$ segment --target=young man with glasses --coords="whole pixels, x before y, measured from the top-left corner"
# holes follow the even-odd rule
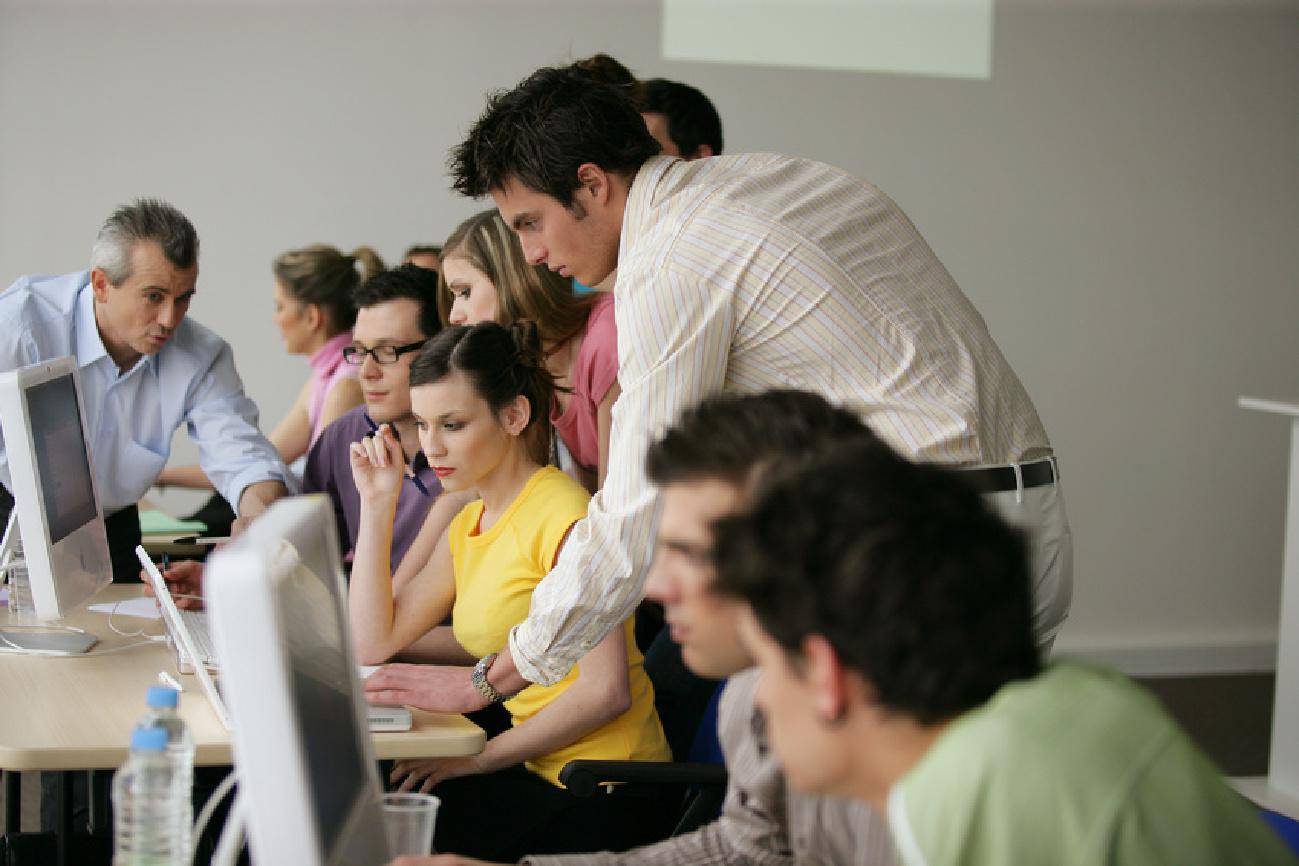
[[[402,582],[409,575],[398,567],[408,551],[417,549],[412,561],[421,565],[430,554],[438,536],[466,501],[464,497],[442,496],[441,486],[420,452],[410,402],[408,383],[410,363],[418,349],[441,329],[436,306],[437,273],[414,265],[404,265],[376,276],[361,285],[353,295],[358,311],[351,345],[343,349],[344,362],[358,367],[364,402],[329,425],[309,451],[303,479],[304,493],[326,493],[333,502],[340,542],[349,558],[356,541],[361,503],[351,473],[349,447],[386,423],[393,425],[405,452],[409,474],[398,501],[393,531],[391,565],[395,581]],[[163,574],[178,595],[201,595],[201,563],[180,562]],[[177,598],[181,607],[198,606],[197,598]]]

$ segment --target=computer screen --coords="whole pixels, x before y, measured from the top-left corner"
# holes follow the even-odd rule
[[[27,400],[39,481],[51,544],[56,544],[81,527],[96,519],[98,514],[74,382],[71,375],[63,375],[27,389]]]
[[[358,729],[353,706],[349,665],[342,648],[345,637],[340,626],[333,593],[328,589],[330,576],[321,575],[303,562],[287,542],[279,566],[286,569],[279,598],[283,637],[290,656],[290,672],[293,701],[297,709],[295,721],[305,760],[312,808],[323,851],[334,851],[358,792],[365,787],[368,772],[366,760],[358,744],[369,734]]]
[[[34,614],[41,621],[60,620],[113,580],[105,526],[97,498],[97,491],[82,404],[79,395],[79,372],[74,358],[64,357],[0,373],[0,424],[3,428],[5,457],[30,585]]]
[[[209,558],[204,586],[221,672],[222,689],[231,716],[236,768],[248,807],[249,832],[255,861],[323,866],[357,866],[388,861],[379,798],[381,793],[348,630],[341,565],[329,498],[317,495],[279,500],[242,535]]]

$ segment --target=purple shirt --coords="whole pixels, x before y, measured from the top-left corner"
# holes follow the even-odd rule
[[[350,562],[359,527],[360,501],[351,470],[349,449],[351,444],[360,440],[372,431],[364,406],[360,406],[341,416],[324,430],[309,451],[303,479],[304,493],[324,492],[333,502],[339,536],[346,557]],[[420,451],[413,462],[414,472],[429,492],[426,497],[409,478],[405,479],[398,500],[395,514],[390,565],[393,573],[418,534],[433,503],[442,491],[440,483]]]

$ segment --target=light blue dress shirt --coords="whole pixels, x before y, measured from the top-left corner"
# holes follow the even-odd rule
[[[97,327],[88,270],[63,276],[23,276],[0,295],[0,371],[66,355],[75,356],[79,367],[90,445],[102,508],[107,515],[136,503],[156,480],[168,459],[173,434],[183,423],[200,451],[199,463],[218,491],[236,506],[246,486],[269,479],[288,483],[288,474],[273,445],[259,432],[257,406],[245,395],[228,343],[187,316],[159,352],[144,357],[123,374],[106,350]],[[9,464],[0,438],[0,481],[10,488]]]

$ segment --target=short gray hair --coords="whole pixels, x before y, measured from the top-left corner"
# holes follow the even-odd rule
[[[91,267],[103,270],[112,284],[119,285],[131,277],[131,250],[138,241],[154,241],[159,244],[168,261],[176,268],[189,269],[195,266],[198,258],[199,244],[197,233],[189,219],[173,206],[161,200],[143,198],[118,207],[103,224],[97,236],[91,255]]]

